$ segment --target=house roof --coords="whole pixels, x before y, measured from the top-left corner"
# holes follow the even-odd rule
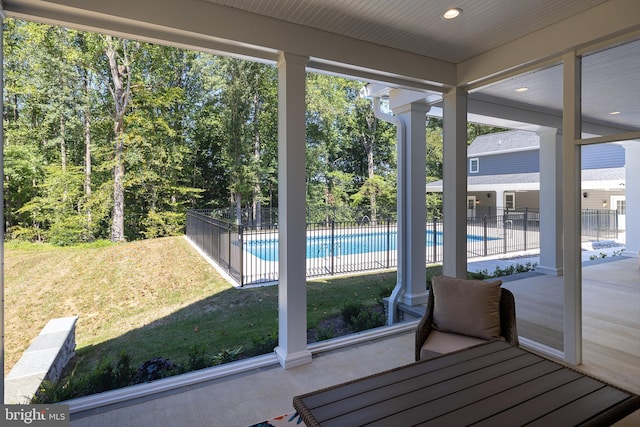
[[[536,133],[525,131],[516,130],[489,134],[478,136],[468,147],[467,152],[469,157],[492,154],[491,153],[539,149],[539,138]]]

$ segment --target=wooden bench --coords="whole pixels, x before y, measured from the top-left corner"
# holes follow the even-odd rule
[[[63,369],[75,353],[75,327],[78,317],[71,317],[51,319],[41,331],[8,374],[4,381],[5,394],[4,399],[4,404],[23,404],[28,403],[38,390],[43,380],[55,381],[60,378]]]

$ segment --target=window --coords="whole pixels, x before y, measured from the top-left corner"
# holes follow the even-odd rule
[[[507,209],[515,209],[515,193],[504,193],[504,207]]]
[[[479,159],[477,158],[472,158],[470,159],[469,160],[470,163],[469,168],[469,173],[478,173],[479,171]]]

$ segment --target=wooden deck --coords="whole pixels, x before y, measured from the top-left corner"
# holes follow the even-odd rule
[[[582,271],[583,277],[583,370],[593,373],[640,395],[640,272],[637,258],[620,258],[585,266]],[[508,281],[503,285],[514,293],[517,305],[516,309],[519,335],[537,341],[555,349],[562,350],[563,289],[562,277],[536,276],[520,280]]]

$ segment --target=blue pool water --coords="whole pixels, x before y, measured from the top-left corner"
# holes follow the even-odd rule
[[[389,250],[394,252],[397,248],[397,232],[384,232],[374,233],[359,233],[340,235],[332,236],[325,236],[307,237],[306,252],[307,259],[324,257],[332,255],[336,256],[360,254],[385,251]],[[250,240],[245,242],[245,248],[251,254],[264,261],[278,261],[278,239],[266,240]],[[426,230],[426,247],[432,246],[434,242],[434,232]],[[442,232],[437,232],[435,236],[435,245],[442,245]],[[467,238],[468,242],[483,240],[482,236],[469,235]]]

